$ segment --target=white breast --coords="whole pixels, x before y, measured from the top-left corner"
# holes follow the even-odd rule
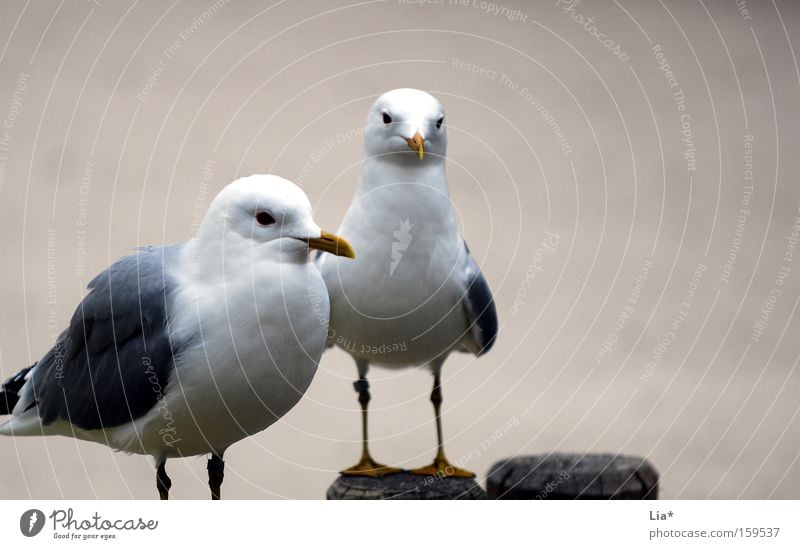
[[[355,356],[365,358],[374,363],[401,366],[422,364],[457,347],[465,335],[468,325],[461,302],[465,287],[462,265],[466,259],[463,244],[453,217],[449,197],[438,189],[418,184],[381,186],[356,197],[339,231],[354,246],[357,256],[355,261],[346,262],[333,257],[325,257],[322,270],[331,298],[331,331],[334,343]]]
[[[311,383],[325,345],[329,308],[326,289],[317,269],[308,263],[275,263],[249,265],[243,261],[234,275],[216,284],[186,285],[187,289],[176,296],[172,309],[171,331],[175,341],[180,341],[188,334],[203,334],[193,340],[189,349],[178,356],[175,372],[165,390],[165,399],[135,424],[142,433],[145,450],[151,454],[160,449],[166,457],[199,454],[222,449],[271,425],[295,405]],[[131,433],[119,433],[123,438]]]

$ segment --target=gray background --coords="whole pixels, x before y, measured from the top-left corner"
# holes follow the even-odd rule
[[[214,193],[237,176],[268,171],[297,181],[308,192],[321,227],[336,229],[354,191],[361,155],[360,127],[374,98],[394,87],[417,87],[434,93],[448,109],[450,191],[465,235],[495,293],[502,331],[495,349],[485,357],[452,356],[444,369],[445,429],[449,456],[483,475],[501,456],[557,450],[631,453],[648,457],[663,473],[663,496],[684,498],[788,498],[800,496],[797,307],[800,296],[800,251],[785,259],[800,201],[797,185],[800,76],[792,48],[800,46],[799,4],[747,1],[744,15],[734,1],[529,3],[500,0],[521,14],[493,13],[484,1],[418,4],[388,0],[293,2],[155,2],[18,2],[0,5],[0,222],[5,266],[0,273],[0,366],[4,378],[40,358],[69,319],[91,276],[135,246],[188,239]],[[359,452],[359,426],[352,360],[339,350],[326,353],[306,398],[277,425],[230,448],[223,495],[232,498],[317,498]],[[64,438],[4,439],[0,440],[0,496],[7,498],[155,498],[151,460]],[[428,463],[435,449],[428,372],[372,370],[374,456],[393,465],[412,467]],[[206,498],[205,458],[170,461],[174,498]],[[616,324],[643,265],[653,264],[625,326]],[[753,197],[744,203],[745,136],[752,135]],[[622,61],[576,20],[581,15],[629,55]],[[688,114],[697,162],[686,161],[680,114]],[[678,82],[672,90],[653,50],[659,44]],[[751,339],[765,301],[771,308],[757,341]],[[556,247],[536,254],[548,232],[558,234]],[[686,111],[680,113],[672,93],[684,90]],[[749,214],[737,237],[737,220],[743,207]],[[694,272],[700,263],[707,268],[693,290]],[[597,358],[610,333],[614,348]],[[679,310],[686,315],[675,331],[670,326]],[[475,75],[458,61],[485,68]]]

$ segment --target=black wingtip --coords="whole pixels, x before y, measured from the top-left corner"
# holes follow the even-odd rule
[[[36,365],[35,364],[22,370],[7,380],[2,384],[0,394],[0,416],[11,414],[19,399],[19,392],[25,383],[28,372]]]
[[[0,393],[0,416],[9,415],[15,406],[19,399],[18,395],[14,393],[9,393],[4,391]]]

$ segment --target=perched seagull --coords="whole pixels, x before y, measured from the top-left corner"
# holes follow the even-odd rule
[[[447,138],[443,106],[428,93],[412,89],[396,89],[381,96],[370,109],[365,130],[365,151],[360,182],[339,231],[359,250],[359,260],[347,263],[325,256],[319,264],[331,298],[331,341],[355,357],[359,378],[355,385],[362,411],[363,448],[361,460],[343,474],[378,476],[400,471],[372,461],[368,448],[367,411],[370,394],[366,377],[370,363],[395,368],[429,364],[435,378],[431,398],[435,413],[439,449],[432,465],[411,472],[420,474],[471,477],[475,474],[453,466],[445,458],[441,421],[441,367],[451,351],[467,351],[479,356],[491,348],[497,336],[497,318],[493,299],[487,283],[459,233],[448,191],[445,168]]]
[[[147,247],[119,260],[89,283],[89,291],[55,345],[41,360],[4,382],[0,396],[0,414],[15,416],[0,427],[0,435],[63,435],[101,443],[116,450],[153,456],[157,468],[156,483],[161,499],[167,499],[171,483],[164,467],[167,458],[209,454],[208,473],[212,499],[219,499],[224,467],[223,452],[232,444],[273,424],[296,404],[311,383],[326,341],[329,306],[325,284],[309,257],[310,248],[351,258],[355,256],[348,242],[322,230],[313,222],[311,205],[299,186],[273,175],[253,175],[228,184],[211,203],[193,239],[164,247]]]

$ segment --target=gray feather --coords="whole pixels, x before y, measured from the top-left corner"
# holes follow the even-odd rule
[[[465,297],[465,306],[470,326],[471,336],[467,350],[479,356],[490,350],[496,340],[498,332],[498,320],[494,300],[488,284],[470,253],[465,242],[465,250],[467,257],[467,263],[465,273],[465,277],[467,285],[467,293]]]
[[[176,285],[169,270],[177,260],[182,243],[170,246],[141,248],[135,255],[123,257],[89,283],[89,292],[75,312],[68,327],[61,335],[56,344],[35,367],[30,378],[40,418],[45,425],[60,419],[87,430],[112,427],[129,422],[143,415],[155,405],[159,396],[158,388],[165,388],[174,365],[174,354],[180,352],[180,345],[171,343],[167,330],[168,306]]]

